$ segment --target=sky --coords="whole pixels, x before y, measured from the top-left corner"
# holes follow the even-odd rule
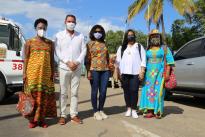
[[[65,29],[64,21],[67,14],[73,14],[77,17],[77,21],[76,30],[83,33],[84,35],[88,35],[89,32],[93,25],[98,24],[102,25],[106,31],[111,30],[115,31],[120,30],[125,30],[129,28],[144,32],[146,34],[148,33],[147,24],[144,18],[144,13],[143,11],[132,20],[130,22],[128,25],[125,25],[125,21],[127,17],[128,12],[128,8],[135,0],[0,0],[0,17],[4,17],[11,20],[15,22],[19,25],[27,39],[32,37],[36,35],[36,33],[33,26],[34,22],[37,18],[44,18],[48,20],[48,24],[47,37],[53,39],[56,33],[60,31]],[[165,3],[164,12],[164,16],[166,32],[171,33],[171,26],[174,20],[182,18],[175,10],[170,3]],[[151,29],[156,28],[152,24]]]

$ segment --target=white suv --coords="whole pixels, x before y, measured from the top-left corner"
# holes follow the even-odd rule
[[[171,90],[171,94],[173,92],[182,94],[186,94],[191,95],[197,97],[205,97],[205,37],[201,37],[196,39],[195,39],[187,43],[178,50],[174,56],[176,65],[175,72],[177,80],[177,88],[172,91]]]

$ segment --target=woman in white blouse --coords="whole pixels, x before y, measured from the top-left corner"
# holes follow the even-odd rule
[[[145,51],[142,45],[136,42],[136,36],[134,30],[128,29],[130,30],[127,30],[124,36],[123,44],[118,49],[117,54],[116,65],[118,68],[122,83],[122,87],[124,91],[124,97],[127,109],[125,116],[129,117],[130,115],[134,118],[138,118],[137,111],[136,112],[137,107],[138,97],[138,93],[140,80],[143,80],[146,64],[146,58]]]

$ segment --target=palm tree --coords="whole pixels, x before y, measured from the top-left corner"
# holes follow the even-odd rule
[[[159,27],[160,24],[162,27],[162,34],[163,40],[166,44],[165,32],[164,19],[163,12],[163,8],[165,0],[136,0],[129,6],[128,11],[128,21],[132,19],[136,14],[140,13],[143,9],[147,8],[145,12],[145,18],[148,22],[153,22],[154,23]],[[188,15],[193,15],[193,14],[196,10],[196,8],[194,4],[193,0],[168,0],[179,13],[181,15],[190,14]],[[149,23],[149,27],[150,27],[150,23]]]

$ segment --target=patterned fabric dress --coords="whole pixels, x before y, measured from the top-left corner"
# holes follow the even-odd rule
[[[153,50],[151,49],[146,52],[147,62],[147,66],[146,70],[145,79],[142,90],[140,101],[140,110],[144,112],[142,113],[146,113],[148,109],[149,110],[154,110],[154,114],[158,114],[158,112],[161,116],[163,114],[165,89],[164,88],[164,75],[163,77],[164,70],[164,50],[163,45],[162,47],[156,50]],[[167,64],[172,65],[174,65],[174,60],[171,52],[168,47],[167,50],[167,54],[166,56]]]
[[[97,43],[93,41],[91,41],[87,44],[87,48],[86,63],[87,61],[86,66],[86,68],[89,70],[101,71],[105,71],[109,70],[109,55],[108,50],[105,44],[103,43]]]
[[[29,47],[28,61],[26,70],[26,74],[25,91],[27,93],[31,93],[31,94],[35,100],[35,107],[33,115],[30,116],[33,117],[35,121],[42,120],[46,117],[56,117],[57,115],[56,101],[55,96],[54,87],[54,83],[51,77],[52,77],[52,64],[54,60],[53,59],[53,44],[51,40],[45,39],[44,41],[40,41],[36,38],[35,38],[28,40],[25,45]]]

